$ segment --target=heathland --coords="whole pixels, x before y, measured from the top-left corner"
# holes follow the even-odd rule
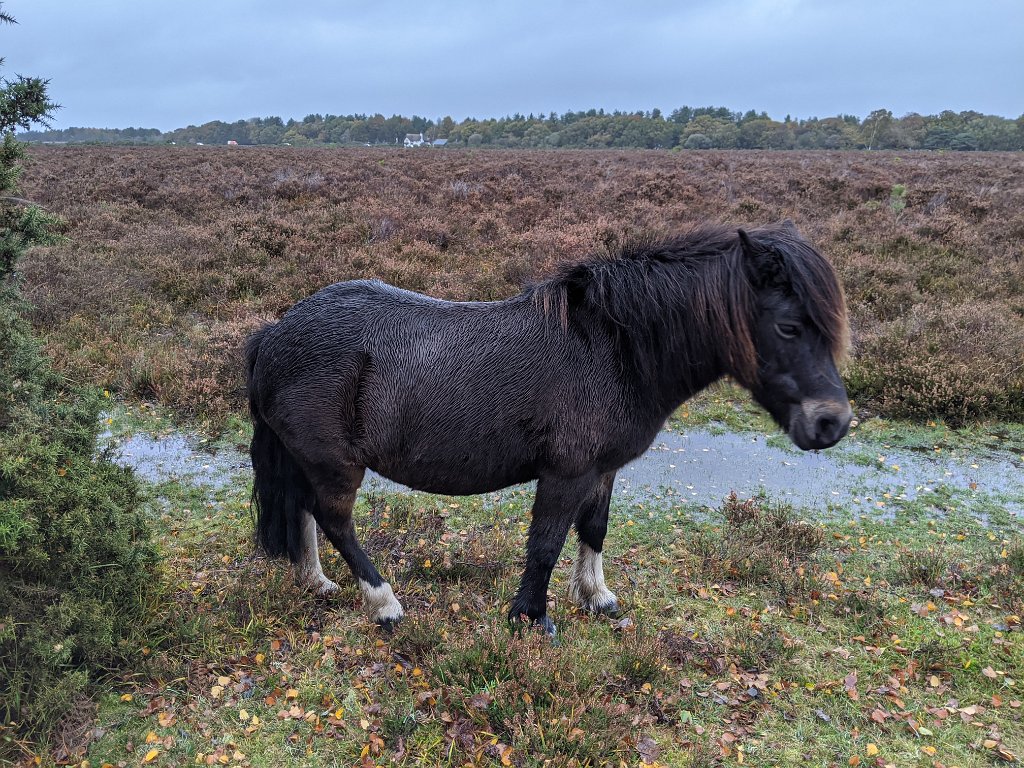
[[[237,350],[246,332],[325,284],[369,276],[443,298],[488,300],[507,297],[554,267],[637,233],[681,230],[709,220],[748,226],[789,217],[835,263],[848,295],[853,329],[853,355],[845,375],[854,401],[870,413],[959,423],[978,418],[1024,420],[1024,208],[1021,204],[1023,177],[1019,155],[994,153],[656,152],[509,152],[228,148],[34,148],[25,193],[69,222],[66,245],[37,251],[23,266],[34,319],[61,371],[126,394],[153,399],[182,413],[221,418],[239,407],[241,378]]]
[[[671,765],[984,766],[1016,762],[1024,751],[1024,562],[1019,489],[987,489],[975,474],[978,450],[1018,468],[1024,457],[1024,261],[1024,173],[1015,154],[696,152],[441,152],[386,149],[33,147],[23,193],[65,219],[67,242],[32,252],[21,264],[32,320],[59,372],[109,390],[106,424],[116,441],[129,434],[161,436],[188,426],[216,469],[187,478],[142,480],[148,518],[162,557],[143,641],[95,687],[95,701],[70,700],[39,760],[111,765]],[[846,288],[854,345],[844,372],[860,418],[848,460],[883,468],[892,482],[865,510],[828,494],[797,509],[763,498],[723,498],[707,507],[658,489],[645,499],[615,496],[605,558],[607,579],[625,609],[617,619],[580,615],[565,599],[571,544],[553,575],[549,610],[560,626],[561,646],[530,632],[513,635],[504,618],[522,564],[530,489],[460,499],[374,490],[359,495],[356,521],[370,553],[410,612],[393,636],[382,635],[367,619],[340,557],[325,544],[324,567],[343,587],[338,597],[318,600],[292,586],[284,567],[253,554],[246,468],[240,343],[248,331],[328,282],[370,276],[447,299],[501,299],[566,261],[650,231],[678,231],[709,220],[750,226],[789,217],[834,262]],[[730,388],[694,400],[673,422],[676,430],[731,429],[759,442],[775,430]],[[948,461],[965,472],[910,486],[892,451]]]

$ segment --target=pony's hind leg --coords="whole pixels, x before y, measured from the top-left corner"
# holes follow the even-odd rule
[[[587,501],[580,509],[575,524],[579,540],[579,548],[572,572],[569,591],[570,599],[586,611],[614,615],[620,611],[616,597],[607,587],[604,580],[602,550],[607,528],[610,501],[615,473],[611,472],[603,475]]]
[[[327,537],[338,550],[350,568],[363,594],[366,605],[375,621],[387,630],[403,618],[404,612],[391,587],[381,576],[360,545],[356,536],[352,512],[358,487],[366,469],[362,467],[349,466],[336,468],[319,476],[314,475],[313,483],[317,491],[318,501],[314,514],[317,522]]]
[[[299,560],[292,565],[296,583],[321,595],[329,594],[338,590],[338,585],[324,574],[319,556],[316,520],[310,512],[306,511],[301,515],[299,538],[300,545]]]

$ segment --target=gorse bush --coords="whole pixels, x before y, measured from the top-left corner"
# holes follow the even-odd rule
[[[25,318],[28,308],[20,296],[15,268],[18,257],[27,247],[56,241],[54,217],[16,197],[21,151],[9,130],[43,118],[50,110],[43,81],[21,78],[16,83],[4,83],[0,100],[0,131],[6,133],[0,153],[0,356],[0,761],[15,753],[22,740],[46,735],[63,715],[77,707],[95,679],[138,651],[156,559],[132,474],[95,455],[101,399],[95,391],[71,386],[51,369]],[[0,20],[12,20],[0,10]]]
[[[78,695],[88,692],[90,680],[140,649],[136,636],[143,617],[156,559],[138,497],[136,482],[129,472],[94,456],[101,398],[91,391],[71,389],[48,367],[18,310],[19,304],[10,285],[0,291],[0,720],[23,735],[40,735],[68,708]]]

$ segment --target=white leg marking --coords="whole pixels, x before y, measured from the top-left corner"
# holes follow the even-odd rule
[[[317,526],[313,516],[305,512],[303,518],[301,536],[302,543],[301,560],[293,565],[296,583],[319,594],[326,594],[339,590],[338,585],[326,577],[323,573],[318,551]]]
[[[395,596],[389,583],[383,582],[375,588],[361,578],[358,582],[368,609],[376,622],[381,623],[399,621],[405,614],[402,606]]]
[[[604,580],[602,554],[595,551],[581,541],[571,576],[569,595],[571,599],[585,610],[596,612],[609,609],[617,602],[615,596],[607,587]]]

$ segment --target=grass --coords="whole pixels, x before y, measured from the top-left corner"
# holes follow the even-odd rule
[[[513,634],[503,618],[520,571],[531,494],[521,489],[468,499],[375,492],[359,497],[359,520],[367,548],[406,606],[408,618],[391,637],[381,633],[360,610],[360,598],[333,547],[323,547],[325,570],[343,585],[337,597],[317,599],[292,587],[283,565],[252,554],[245,476],[219,490],[168,482],[150,488],[150,506],[165,560],[159,610],[163,631],[138,650],[136,671],[110,683],[84,755],[90,766],[213,764],[266,766],[401,765],[735,765],[810,765],[989,766],[1024,753],[1024,632],[1024,546],[1019,519],[988,528],[968,514],[948,515],[933,503],[891,520],[835,512],[826,522],[806,522],[789,507],[765,499],[729,501],[705,519],[694,509],[657,503],[613,511],[605,575],[626,611],[617,619],[581,615],[567,603],[570,546],[552,579],[550,610],[559,627],[560,645],[532,632]],[[136,407],[111,409],[114,432],[168,429],[160,413]]]

